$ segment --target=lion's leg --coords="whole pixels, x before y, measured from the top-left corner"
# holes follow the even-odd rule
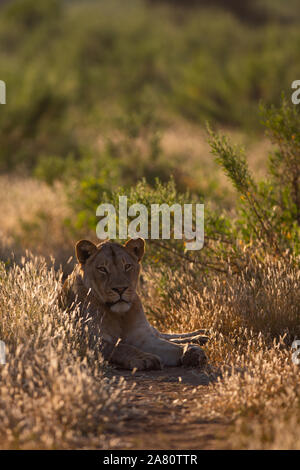
[[[152,326],[148,322],[141,308],[141,315],[135,320],[135,324],[130,329],[124,339],[126,343],[131,345],[146,353],[152,354],[159,357],[165,366],[176,366],[180,365],[184,362],[184,358],[186,351],[190,347],[187,345],[177,344],[161,337],[159,332]],[[194,345],[194,348],[198,347],[202,354],[202,350],[197,346]],[[196,353],[194,353],[192,357],[196,358]]]
[[[142,334],[137,338],[135,338],[134,343],[136,347],[143,351],[160,357],[163,364],[167,366],[175,366],[180,365],[184,350],[184,347],[178,344],[175,344],[163,339],[162,339],[148,331],[148,334],[144,335]]]
[[[197,345],[193,344],[177,344],[157,337],[153,337],[149,342],[149,337],[143,344],[139,344],[139,348],[145,351],[160,357],[162,362],[166,366],[175,366],[182,365],[187,366],[202,367],[206,364],[207,360],[204,350]]]
[[[179,344],[163,339],[152,333],[145,335],[147,336],[140,335],[139,339],[134,343],[138,348],[144,351],[160,357],[162,362],[166,366],[177,366],[182,364],[188,366],[203,367],[206,362],[206,356],[203,350],[199,346],[190,344]]]
[[[162,365],[159,357],[153,354],[147,353],[142,351],[135,347],[124,343],[120,343],[114,347],[112,353],[110,354],[109,361],[113,363],[122,368],[131,370],[135,369],[140,370],[153,370],[162,369]]]

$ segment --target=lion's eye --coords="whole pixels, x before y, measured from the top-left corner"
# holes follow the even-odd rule
[[[125,271],[127,271],[131,269],[132,265],[130,264],[126,264],[125,267]]]
[[[107,273],[108,272],[106,268],[104,266],[101,266],[97,267],[98,270],[103,273]]]

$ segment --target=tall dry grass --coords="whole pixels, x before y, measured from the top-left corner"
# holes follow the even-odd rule
[[[132,412],[128,393],[124,393],[124,384],[106,379],[103,366],[92,361],[89,354],[83,354],[79,346],[78,329],[74,320],[59,310],[56,299],[62,273],[53,269],[41,258],[21,258],[27,247],[37,253],[54,254],[60,259],[63,247],[65,260],[73,253],[73,240],[65,231],[64,218],[69,212],[63,194],[36,181],[1,177],[1,206],[4,216],[1,228],[2,245],[0,275],[0,338],[6,342],[8,351],[7,364],[0,367],[0,448],[103,448],[115,445],[115,437],[124,417]],[[232,433],[228,437],[230,446],[238,448],[273,449],[299,449],[300,407],[299,366],[293,365],[291,346],[293,339],[300,336],[300,280],[299,259],[278,258],[256,252],[252,247],[245,251],[244,269],[238,274],[196,274],[192,267],[180,268],[175,272],[167,268],[145,269],[141,284],[141,294],[150,321],[163,331],[182,331],[203,328],[209,329],[211,338],[206,348],[211,365],[220,371],[220,378],[203,391],[203,387],[196,388],[194,414],[209,419],[218,419],[232,423]],[[41,209],[47,214],[37,225],[32,224]],[[16,265],[7,258],[11,250],[19,254]]]
[[[0,337],[6,344],[6,365],[0,365],[0,449],[106,448],[115,444],[115,438],[107,430],[117,430],[126,412],[126,402],[123,382],[105,379],[101,362],[93,361],[89,354],[81,355],[78,327],[74,316],[59,310],[57,303],[57,294],[60,288],[61,275],[49,268],[43,259],[30,257],[23,259],[20,266],[14,265],[7,269],[4,264],[0,262]]]
[[[223,420],[232,424],[232,433],[228,438],[230,447],[246,449],[299,449],[300,413],[300,397],[299,366],[293,364],[291,344],[296,337],[300,338],[300,278],[299,261],[288,257],[279,259],[266,255],[262,261],[249,251],[247,268],[238,275],[225,276],[194,277],[192,273],[150,272],[145,274],[145,301],[154,321],[162,329],[182,331],[202,327],[209,329],[211,339],[206,347],[211,364],[218,368],[220,373],[217,383],[211,384],[205,394],[196,394],[196,405],[194,413],[202,418]],[[160,298],[160,302],[153,306],[153,298]]]
[[[292,363],[291,340],[299,334],[300,297],[299,284],[299,270],[291,259],[277,260],[267,257],[263,262],[252,259],[243,274],[226,278],[212,276],[196,279],[191,272],[172,273],[150,270],[144,271],[141,292],[150,320],[162,330],[181,331],[205,327],[210,331],[211,339],[207,346],[207,353],[211,363],[221,374],[216,384],[210,385],[204,396],[201,387],[195,393],[196,405],[194,410],[195,416],[225,420],[233,424],[233,434],[229,437],[231,445],[241,448],[297,448],[299,443],[300,403],[299,368]],[[56,299],[60,286],[61,275],[48,267],[42,258],[23,259],[21,264],[8,267],[1,263],[0,312],[0,337],[7,343],[8,361],[0,370],[0,418],[1,422],[0,441],[2,448],[98,448],[113,445],[107,429],[117,431],[123,416],[131,414],[123,384],[112,382],[105,378],[102,365],[91,361],[89,354],[82,354],[75,318],[59,310]]]

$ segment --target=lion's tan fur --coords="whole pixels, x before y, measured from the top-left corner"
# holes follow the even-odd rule
[[[123,368],[130,369],[160,369],[163,365],[172,366],[180,365],[184,360],[186,347],[166,340],[150,325],[145,315],[141,301],[137,291],[137,287],[140,270],[140,262],[144,253],[144,243],[142,239],[130,240],[124,246],[108,241],[97,246],[90,242],[83,240],[76,244],[76,253],[79,263],[64,284],[61,299],[62,306],[66,309],[79,303],[80,312],[88,331],[90,347],[99,347],[105,358]],[[194,347],[186,356],[186,360],[192,363],[188,365],[199,365],[205,356],[200,348]]]

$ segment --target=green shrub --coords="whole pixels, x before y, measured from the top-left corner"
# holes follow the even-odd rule
[[[236,225],[237,232],[247,243],[255,241],[262,243],[265,248],[270,249],[277,254],[281,254],[287,250],[295,254],[299,254],[300,244],[300,137],[299,131],[300,125],[300,116],[299,109],[283,98],[281,106],[261,107],[263,122],[267,130],[267,134],[275,147],[269,156],[268,167],[268,178],[264,181],[256,182],[250,172],[242,149],[232,145],[226,137],[216,134],[209,130],[212,153],[216,156],[216,160],[221,166],[240,195],[239,212],[239,219]]]
[[[251,173],[242,148],[230,144],[229,139],[210,130],[209,143],[217,161],[229,178],[239,195],[235,216],[233,212],[229,215],[221,207],[213,210],[208,197],[181,190],[173,177],[168,181],[160,181],[157,177],[153,184],[152,178],[135,181],[135,177],[125,178],[124,167],[117,165],[115,177],[109,177],[112,154],[107,157],[106,164],[102,164],[98,177],[90,175],[81,179],[70,194],[70,200],[76,216],[71,225],[78,231],[89,233],[94,237],[97,223],[96,210],[100,203],[112,203],[116,209],[119,204],[118,196],[127,195],[129,205],[142,202],[149,210],[151,204],[163,204],[205,203],[205,244],[202,250],[190,252],[186,251],[184,240],[150,240],[146,262],[159,262],[175,268],[181,263],[188,269],[206,271],[214,270],[233,273],[244,269],[249,261],[249,256],[255,256],[262,260],[266,252],[278,256],[285,255],[287,251],[293,256],[299,254],[299,209],[300,174],[299,147],[299,109],[284,100],[280,107],[268,107],[262,108],[263,121],[274,146],[268,162],[268,178],[264,181],[257,181]],[[128,153],[135,151],[132,141],[128,139]],[[121,153],[115,161],[120,161],[123,150],[122,146],[115,151]],[[195,218],[193,222],[195,228]]]

